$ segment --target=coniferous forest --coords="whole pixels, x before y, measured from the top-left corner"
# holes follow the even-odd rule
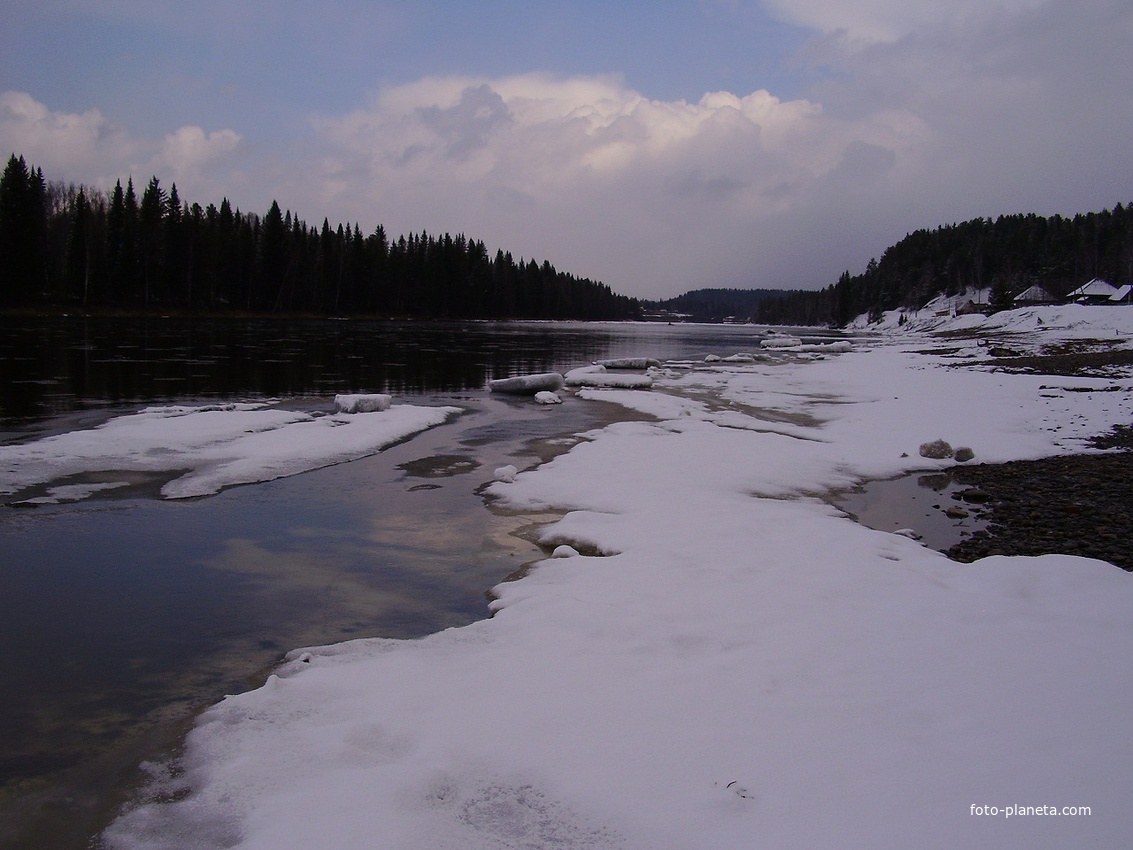
[[[884,252],[880,260],[871,260],[862,274],[844,273],[837,283],[817,291],[794,291],[760,299],[750,317],[758,323],[843,326],[864,313],[873,319],[894,308],[918,309],[939,294],[953,295],[976,289],[990,290],[989,310],[1010,308],[1014,297],[1035,284],[1042,287],[1056,300],[1097,276],[1117,286],[1133,283],[1133,204],[1119,204],[1111,210],[1065,217],[1044,217],[1033,214],[1002,216],[995,219],[979,219],[911,233]]]
[[[391,240],[380,225],[365,236],[357,224],[311,226],[273,202],[264,216],[233,209],[228,200],[204,206],[181,199],[174,183],[166,190],[155,175],[139,193],[131,178],[123,188],[120,180],[109,195],[97,189],[46,181],[44,173],[13,153],[0,178],[0,309],[65,309],[333,316],[386,316],[426,318],[629,319],[640,315],[637,300],[615,294],[607,285],[557,271],[548,261],[517,260],[502,250],[491,256],[483,242],[458,235],[433,236],[423,232]]]

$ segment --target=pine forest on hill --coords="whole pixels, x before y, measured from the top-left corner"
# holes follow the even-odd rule
[[[750,318],[758,323],[843,326],[862,314],[876,319],[885,311],[901,308],[918,309],[938,295],[956,295],[970,290],[990,289],[990,310],[1010,307],[1015,296],[1037,284],[1057,300],[1095,277],[1118,286],[1133,283],[1133,204],[1118,204],[1111,211],[1065,216],[1042,217],[1034,214],[1001,216],[995,219],[976,219],[957,224],[913,232],[885,251],[880,260],[871,260],[864,272],[852,277],[847,270],[836,283],[821,290],[785,292],[759,301]]]
[[[548,261],[514,260],[510,252],[498,251],[491,257],[483,242],[462,236],[414,234],[390,241],[381,225],[365,236],[357,225],[332,227],[326,219],[316,229],[273,202],[265,216],[233,210],[227,199],[206,207],[181,200],[174,183],[166,192],[155,175],[138,198],[131,178],[124,189],[119,181],[110,195],[96,189],[47,181],[41,171],[13,153],[0,178],[0,309],[64,309],[337,316],[365,315],[428,318],[627,319],[640,315],[637,300],[615,294],[607,285],[557,271]]]
[[[1034,285],[1043,287],[1055,301],[1095,277],[1118,286],[1133,283],[1133,205],[1118,205],[1109,211],[1047,218],[1032,214],[980,219],[911,233],[884,252],[880,260],[871,260],[864,272],[853,277],[847,270],[836,283],[817,291],[760,289],[703,289],[644,305],[655,318],[750,322],[762,324],[842,327],[862,314],[876,320],[885,311],[901,308],[918,309],[939,295],[955,295],[972,290],[990,290],[989,310],[1009,308],[1014,297]]]

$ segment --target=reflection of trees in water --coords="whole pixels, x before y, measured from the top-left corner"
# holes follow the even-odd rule
[[[532,326],[468,323],[195,320],[50,318],[32,321],[7,320],[0,324],[0,357],[17,367],[0,380],[0,413],[15,418],[61,413],[81,407],[81,400],[112,402],[172,401],[206,398],[329,396],[342,392],[430,393],[482,388],[490,378],[527,371],[542,371],[601,356],[608,347],[608,336],[596,331],[586,334],[557,334]]]

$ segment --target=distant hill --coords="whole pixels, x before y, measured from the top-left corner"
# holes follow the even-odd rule
[[[732,321],[741,323],[753,321],[761,301],[770,298],[776,299],[785,295],[783,290],[757,289],[704,288],[687,292],[674,298],[658,301],[642,301],[645,318],[657,320],[679,320],[710,323]]]

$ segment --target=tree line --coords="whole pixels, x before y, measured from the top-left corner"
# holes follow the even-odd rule
[[[876,320],[885,311],[901,308],[918,309],[938,294],[954,295],[973,289],[990,289],[990,309],[1009,308],[1015,296],[1036,284],[1058,299],[1096,276],[1116,285],[1133,283],[1133,204],[1119,204],[1111,210],[1065,217],[1025,214],[976,219],[929,230],[916,230],[869,262],[864,272],[853,276],[847,270],[836,283],[818,291],[792,291],[759,300],[750,318],[759,323],[844,326],[863,313]]]
[[[658,301],[642,301],[646,317],[658,320],[685,320],[695,322],[747,321],[755,312],[759,303],[766,298],[778,298],[784,295],[783,290],[722,288],[705,288],[689,291],[675,297]]]
[[[518,260],[500,249],[492,256],[483,242],[458,235],[411,234],[390,240],[381,224],[365,236],[357,224],[332,227],[326,218],[317,229],[273,202],[265,215],[242,212],[224,197],[219,206],[184,202],[173,183],[167,191],[154,175],[139,196],[132,179],[117,182],[112,192],[46,180],[42,171],[12,153],[0,179],[0,308],[48,308],[340,316],[363,315],[427,318],[626,319],[640,315],[638,301],[615,293],[605,284],[559,272],[548,261]]]

